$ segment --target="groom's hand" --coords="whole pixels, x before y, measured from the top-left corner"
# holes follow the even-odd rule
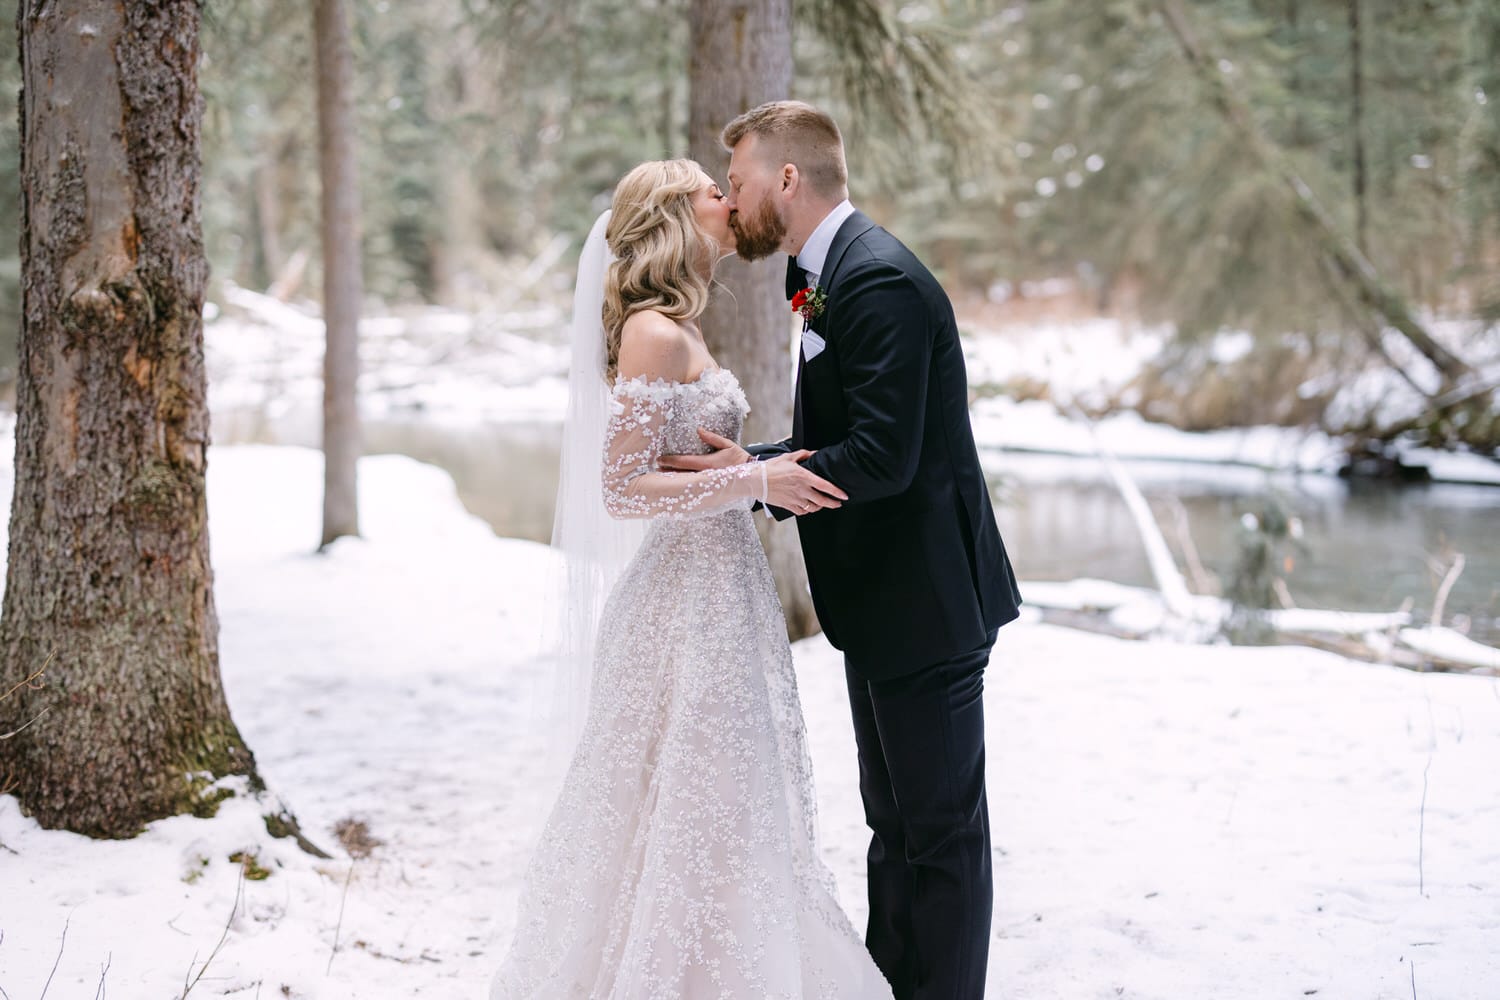
[[[750,454],[734,441],[714,433],[701,427],[697,433],[705,443],[715,450],[706,455],[663,455],[658,458],[658,468],[667,471],[701,471],[724,468],[745,463],[751,460]]]

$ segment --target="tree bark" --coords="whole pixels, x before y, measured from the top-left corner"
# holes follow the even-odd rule
[[[1289,161],[1256,122],[1249,105],[1222,68],[1226,63],[1212,54],[1200,43],[1180,0],[1147,0],[1148,6],[1160,13],[1189,63],[1232,129],[1236,132],[1258,164],[1280,180],[1296,214],[1304,221],[1322,253],[1326,254],[1361,304],[1403,335],[1438,370],[1446,389],[1472,373],[1471,367],[1434,338],[1412,314],[1402,297],[1386,286],[1365,254],[1344,234]]]
[[[323,444],[325,464],[322,547],[342,536],[358,536],[356,465],[362,445],[356,392],[359,369],[358,326],[362,293],[359,192],[352,94],[353,74],[349,24],[345,0],[316,0],[314,23],[318,85],[318,116],[320,161],[324,304],[326,339],[324,366]]]
[[[15,484],[0,640],[0,693],[43,669],[41,678],[0,703],[0,733],[22,732],[0,742],[0,781],[42,825],[102,837],[131,837],[153,819],[185,812],[210,813],[227,792],[210,786],[221,776],[244,775],[258,791],[255,762],[231,719],[220,680],[205,501],[205,466],[209,435],[201,314],[207,273],[199,217],[201,103],[198,88],[200,4],[195,0],[126,3],[115,0],[22,0],[17,16],[23,83],[21,99],[21,247],[23,312],[17,393]]]
[[[764,102],[789,97],[792,76],[791,0],[693,0],[690,10],[689,154],[724,186],[729,158],[720,141],[721,130],[732,118]],[[784,292],[785,258],[777,256],[751,265],[732,257],[721,265],[718,275],[721,285],[701,323],[705,338],[718,363],[735,371],[753,408],[745,429],[746,440],[774,440],[787,436],[791,425],[793,323]],[[809,595],[799,539],[790,526],[757,519],[793,640],[819,631]]]

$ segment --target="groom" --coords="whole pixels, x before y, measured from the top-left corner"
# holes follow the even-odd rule
[[[782,101],[759,106],[727,124],[721,139],[730,153],[728,201],[739,256],[750,261],[787,252],[787,294],[804,318],[791,437],[777,444],[750,446],[757,457],[804,448],[817,451],[804,465],[850,494],[841,509],[772,510],[778,520],[801,513],[797,522],[815,608],[829,642],[844,652],[867,823],[873,834],[868,853],[869,921],[866,944],[900,1000],[982,1000],[992,907],[990,842],[986,799],[982,678],[999,626],[1017,617],[1020,598],[989,500],[969,422],[966,374],[952,307],[939,283],[907,248],[850,204],[841,132],[830,116],[802,102]],[[735,447],[706,457],[705,465],[749,457]]]

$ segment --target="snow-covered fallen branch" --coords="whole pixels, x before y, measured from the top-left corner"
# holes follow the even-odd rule
[[[1500,671],[1500,650],[1478,643],[1452,629],[1439,626],[1430,626],[1422,628],[1402,628],[1397,634],[1398,642],[1434,660],[1473,668]]]

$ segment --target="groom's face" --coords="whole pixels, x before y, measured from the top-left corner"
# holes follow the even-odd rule
[[[729,185],[728,204],[730,211],[729,223],[736,236],[736,252],[742,259],[750,261],[760,260],[781,250],[787,229],[780,198],[780,172],[758,153],[759,137],[753,133],[744,137],[732,150],[728,176]]]

